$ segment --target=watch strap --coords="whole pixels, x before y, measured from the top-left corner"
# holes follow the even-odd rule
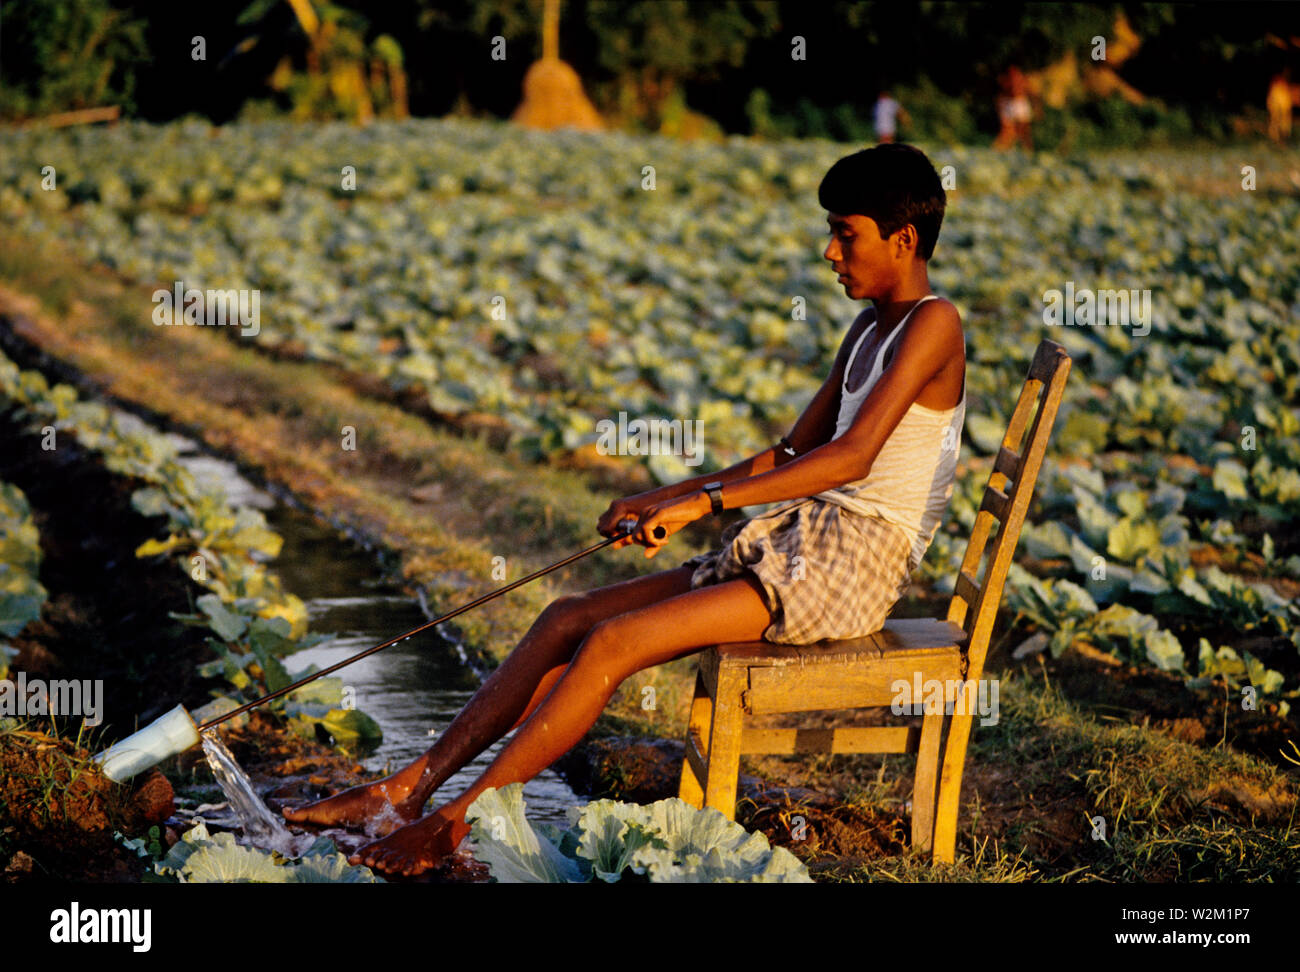
[[[714,481],[704,485],[703,488],[711,500],[712,512],[715,515],[721,515],[723,508],[721,492],[723,484],[721,481]]]

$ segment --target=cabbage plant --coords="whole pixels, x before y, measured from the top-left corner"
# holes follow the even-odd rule
[[[332,840],[322,837],[299,859],[292,861],[272,852],[238,844],[233,834],[226,832],[211,835],[200,820],[154,866],[155,875],[181,883],[386,883],[367,867],[349,865],[345,855],[338,851]]]
[[[48,594],[38,579],[41,556],[38,533],[25,495],[14,485],[0,481],[0,635],[15,636],[39,616]],[[6,675],[9,660],[17,655],[17,650],[0,643],[0,679]]]
[[[526,820],[522,784],[516,783],[503,788],[486,790],[467,810],[474,856],[487,865],[495,881],[510,883],[573,883],[628,880],[670,883],[813,883],[806,866],[785,848],[772,847],[764,835],[748,831],[713,808],[698,809],[675,797],[644,806],[602,799],[569,811],[570,829],[543,826],[541,834]]]

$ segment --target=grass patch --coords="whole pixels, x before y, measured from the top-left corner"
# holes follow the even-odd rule
[[[963,854],[952,864],[932,863],[926,856],[909,852],[904,856],[879,859],[865,863],[835,862],[818,867],[814,875],[819,882],[838,883],[890,882],[897,883],[1020,883],[1049,880],[1018,852],[1013,855],[1005,849],[1004,842],[985,837],[974,844],[969,854]]]
[[[75,738],[61,736],[54,722],[6,720],[0,728],[0,868],[20,853],[29,859],[28,867],[45,877],[83,876],[111,866],[117,852],[113,835],[115,830],[131,835],[144,830],[158,812],[156,800],[150,805],[152,790],[141,799],[142,791],[107,780],[86,746],[89,734],[79,732]],[[159,799],[171,799],[169,790]]]
[[[1028,847],[1028,862],[1041,880],[1188,881],[1295,880],[1300,874],[1300,832],[1295,828],[1296,798],[1294,783],[1271,765],[1225,748],[1205,749],[1127,723],[1099,722],[1047,682],[1010,672],[1001,681],[1001,718],[995,726],[975,728],[966,768],[969,821],[959,837],[959,861],[994,880],[1007,870],[1005,847]],[[1093,819],[1105,821],[1105,839],[1094,839]]]

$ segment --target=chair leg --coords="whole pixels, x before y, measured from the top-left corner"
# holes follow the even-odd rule
[[[960,792],[966,752],[973,716],[968,714],[953,716],[945,745],[940,778],[934,835],[934,846],[933,859],[937,862],[952,863],[955,857],[955,844]]]
[[[912,817],[911,836],[913,849],[924,852],[931,851],[934,826],[936,787],[939,774],[939,761],[943,726],[946,716],[940,711],[933,714],[924,714],[918,748],[912,802]]]
[[[718,810],[729,820],[734,820],[742,732],[744,714],[741,695],[746,683],[746,669],[723,667],[719,671],[713,709],[706,766],[705,805]]]
[[[713,710],[713,701],[706,688],[703,672],[697,672],[696,684],[688,722],[687,737],[687,746],[692,745],[692,736],[700,741],[699,748],[706,760],[706,769]],[[698,809],[704,807],[704,785],[706,781],[698,779],[688,759],[684,757],[678,797]]]

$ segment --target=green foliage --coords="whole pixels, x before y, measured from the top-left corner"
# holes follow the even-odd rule
[[[0,564],[0,634],[11,636],[18,635],[30,622],[39,619],[41,608],[48,596],[46,591],[36,578],[7,564]]]
[[[9,673],[9,666],[13,659],[19,654],[18,650],[7,644],[0,643],[0,679],[7,678]],[[7,719],[0,719],[0,726],[12,720]]]
[[[1006,4],[955,4],[926,0],[919,5],[919,15],[928,28],[934,46],[960,44],[978,43],[978,61],[985,66],[1017,63],[1026,68],[1042,67],[1069,51],[1086,50],[1094,34],[1109,35],[1114,23],[1114,5],[1059,3]]]
[[[1247,651],[1243,651],[1240,655],[1229,646],[1221,645],[1216,652],[1206,638],[1200,638],[1198,644],[1198,661],[1197,676],[1188,680],[1189,687],[1206,688],[1214,678],[1222,678],[1230,689],[1238,691],[1246,684],[1255,687],[1261,695],[1278,697],[1282,692],[1284,677],[1280,672],[1266,667],[1264,663]],[[1289,711],[1289,703],[1279,699],[1279,714],[1285,717]],[[1300,696],[1300,690],[1284,693],[1290,697]]]
[[[0,562],[33,575],[38,573],[41,557],[38,533],[25,495],[15,485],[0,482]]]
[[[1084,588],[1066,579],[1039,580],[1014,562],[1009,569],[1005,598],[1018,617],[1030,618],[1041,630],[1052,633],[1049,647],[1053,657],[1058,657],[1078,639],[1114,651],[1131,660],[1149,663],[1162,670],[1183,671],[1185,663],[1182,646],[1175,635],[1159,626],[1157,619],[1121,604],[1113,604],[1102,610]]]
[[[588,27],[599,40],[598,64],[607,71],[633,73],[649,67],[675,77],[716,77],[718,67],[741,65],[750,39],[770,33],[777,27],[778,15],[773,4],[746,0],[730,0],[702,5],[676,0],[647,4],[591,0],[586,6]]]
[[[61,0],[56,4],[35,0],[10,0],[0,5],[0,22],[4,23],[5,53],[0,69],[0,85],[6,92],[0,107],[0,116],[12,119],[44,115],[66,110],[115,104],[131,111],[138,69],[148,61],[144,21],[133,18],[107,0]]]
[[[114,831],[114,838],[124,847],[135,852],[139,858],[157,859],[163,856],[164,850],[161,831],[159,826],[155,825],[150,827],[146,835],[138,838],[128,839],[119,831]]]
[[[366,867],[348,865],[346,856],[338,851],[331,839],[322,837],[296,861],[287,860],[277,853],[237,844],[235,836],[227,831],[211,835],[201,821],[188,830],[162,859],[153,864],[156,875],[182,883],[386,883]]]
[[[15,485],[0,482],[0,635],[16,636],[31,622],[37,620],[48,595],[38,578],[41,553],[38,535],[26,497]],[[16,655],[16,650],[0,644],[0,679],[7,675],[9,660]]]
[[[786,849],[771,847],[764,835],[749,833],[714,809],[699,810],[676,798],[644,806],[599,799],[570,814],[573,825],[566,831],[539,836],[525,817],[521,783],[486,791],[467,810],[476,858],[487,864],[497,882],[575,883],[598,879],[609,883],[639,878],[654,883],[812,883],[805,866]]]
[[[1117,95],[1107,98],[1059,108],[1042,105],[1042,117],[1032,127],[1034,146],[1048,150],[1081,152],[1141,145],[1158,146],[1183,144],[1210,133],[1198,129],[1185,107],[1169,108],[1154,100],[1136,106]]]
[[[980,112],[969,90],[953,92],[940,90],[929,78],[923,76],[913,85],[898,85],[890,93],[903,107],[910,119],[899,128],[899,139],[909,142],[935,143],[949,145],[982,143],[986,137],[979,129]],[[871,137],[874,141],[874,128]]]
[[[1182,645],[1174,634],[1160,627],[1156,618],[1146,615],[1120,604],[1113,604],[1096,615],[1089,627],[1090,631],[1103,646],[1112,649],[1122,647],[1127,655],[1136,660],[1149,662],[1160,670],[1180,672],[1184,670],[1185,660]]]
[[[876,141],[871,100],[826,105],[802,95],[789,106],[774,107],[771,96],[764,87],[753,88],[744,107],[751,133],[768,138],[810,138],[831,139],[842,142],[872,144]],[[952,93],[940,90],[930,78],[922,77],[914,84],[896,84],[889,87],[890,93],[902,106],[908,117],[898,121],[898,140],[913,143],[956,145],[985,143],[991,138],[980,130],[979,113],[970,92]]]
[[[467,811],[466,820],[470,824],[475,857],[487,865],[496,881],[507,883],[562,883],[582,881],[582,869],[572,855],[566,855],[549,840],[535,831],[525,818],[521,784],[512,784],[500,790],[491,787],[478,797]]]
[[[747,93],[761,87],[790,94],[779,110],[810,130],[789,133],[856,140],[878,83],[890,84],[913,117],[912,140],[984,142],[995,128],[992,101],[997,73],[1012,62],[1031,69],[1089,49],[1094,35],[1113,37],[1116,5],[1044,4],[810,4],[796,0],[729,0],[706,3],[617,1],[561,4],[561,53],[611,108],[628,89],[653,102],[665,86],[713,82],[710,101],[720,117],[741,119]],[[382,6],[311,2],[331,36],[319,38],[316,73],[306,72],[302,35],[284,27],[290,12],[283,0],[237,3],[206,36],[226,90],[196,99],[193,85],[176,85],[177,57],[145,56],[163,50],[182,56],[194,29],[184,5],[151,5],[147,24],[130,17],[135,5],[107,0],[43,3],[38,0],[7,0],[2,8],[12,36],[3,65],[7,107],[19,115],[104,100],[134,105],[159,120],[199,109],[220,117],[273,117],[286,111],[335,117],[355,112],[360,69],[375,61],[389,67],[402,61],[428,113],[486,111],[505,116],[518,101],[521,66],[540,54],[541,3],[530,0],[443,0]],[[1135,109],[1103,103],[1065,117],[1051,111],[1035,125],[1038,145],[1062,151],[1116,143],[1120,138],[1177,139],[1190,129],[1216,143],[1235,134],[1226,111],[1260,102],[1259,75],[1280,53],[1268,43],[1280,33],[1270,5],[1243,5],[1228,19],[1193,4],[1126,6],[1124,10],[1143,42],[1138,58],[1119,70],[1154,100]],[[516,70],[478,71],[484,38],[505,36]],[[862,90],[845,91],[841,73],[843,64],[858,64]],[[789,41],[797,34],[808,42],[808,61],[791,61]],[[280,54],[295,62],[291,81],[267,68]],[[370,98],[382,114],[384,84],[371,84]],[[269,80],[271,99],[257,87]]]
[[[91,187],[71,211],[88,259],[101,259],[142,283],[183,277],[245,282],[281,309],[256,338],[270,345],[297,340],[310,354],[427,394],[431,407],[452,417],[482,411],[501,418],[520,454],[535,458],[595,443],[595,422],[622,409],[645,418],[695,415],[708,422],[702,471],[720,468],[760,449],[791,424],[811,396],[852,309],[818,264],[815,184],[842,148],[804,143],[674,147],[655,194],[640,191],[638,179],[610,179],[619,163],[603,145],[565,134],[537,137],[526,158],[498,131],[474,123],[447,122],[385,131],[360,169],[357,192],[339,191],[328,159],[347,151],[340,132],[248,128],[239,134],[241,166],[216,153],[203,159],[198,174],[168,175],[149,161],[168,153],[156,130],[124,127],[120,140],[59,149],[70,156],[66,181]],[[1167,168],[1210,179],[1231,160],[1031,160],[963,149],[932,150],[937,164],[953,165],[960,202],[951,206],[931,269],[933,285],[964,309],[971,340],[969,451],[994,451],[1010,404],[994,395],[1015,363],[996,354],[1005,341],[1025,355],[1042,332],[1041,322],[1017,313],[1061,282],[1062,271],[1153,283],[1154,313],[1166,336],[1138,341],[1114,327],[1053,329],[1106,394],[1071,381],[1056,438],[1062,450],[1098,454],[1113,448],[1178,450],[1211,465],[1227,459],[1249,472],[1219,484],[1280,520],[1300,510],[1300,445],[1284,402],[1300,394],[1296,323],[1285,312],[1296,292],[1296,254],[1285,203],[1257,212],[1168,191]],[[24,177],[0,171],[0,209],[30,225],[45,194]],[[206,212],[187,214],[148,187],[199,179],[210,201]],[[1224,427],[1235,420],[1260,429],[1258,452],[1221,455]],[[504,319],[492,314],[492,297],[507,290],[515,296]],[[789,291],[807,299],[807,321],[791,320]],[[1209,483],[1193,490],[1194,510],[1212,501]],[[336,222],[334,198],[350,205],[346,231]],[[143,188],[141,196],[115,194],[116,183]],[[30,151],[23,135],[13,156]]]

